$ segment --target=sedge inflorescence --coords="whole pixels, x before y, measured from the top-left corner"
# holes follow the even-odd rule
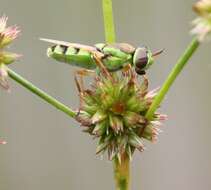
[[[194,27],[191,32],[192,34],[196,35],[199,41],[205,41],[203,40],[207,38],[206,37],[211,33],[211,0],[200,0],[194,4],[193,9],[198,15],[198,17],[193,21],[193,25]]]
[[[0,17],[0,86],[4,88],[4,89],[8,91],[9,89],[9,85],[7,80],[8,76],[8,73],[6,65],[10,64],[20,57],[20,55],[13,53],[5,51],[4,49],[14,41],[18,36],[20,32],[20,31],[17,26],[13,26],[7,27],[7,25],[8,17],[4,16]],[[0,139],[0,144],[6,144],[6,141]]]
[[[96,152],[98,154],[107,151],[109,160],[117,158],[121,161],[121,155],[126,153],[130,159],[134,151],[137,149],[142,152],[145,148],[143,140],[145,139],[156,143],[160,131],[161,121],[166,120],[166,115],[155,113],[152,120],[148,120],[145,115],[157,93],[157,89],[150,91],[148,89],[148,79],[144,75],[142,82],[139,82],[137,74],[131,68],[130,70],[121,74],[112,74],[111,77],[106,77],[101,75],[96,77],[92,85],[91,89],[80,90],[80,98],[81,104],[80,111],[77,117],[78,120],[84,128],[84,131],[99,139]]]
[[[8,74],[6,65],[10,64],[20,57],[20,55],[13,53],[5,51],[4,52],[4,48],[5,48],[13,42],[18,36],[20,32],[20,31],[17,26],[12,26],[8,27],[6,26],[7,24],[8,17],[4,16],[3,15],[0,19],[0,86],[7,90],[9,89],[8,81],[7,80]]]

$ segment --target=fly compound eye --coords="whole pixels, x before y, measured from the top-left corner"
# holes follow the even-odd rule
[[[137,67],[135,67],[135,70],[138,75],[145,75],[146,74],[145,70],[143,70]]]
[[[141,48],[137,48],[134,54],[133,62],[135,67],[138,67],[140,69],[144,69],[148,62],[148,51],[146,47],[139,47]]]

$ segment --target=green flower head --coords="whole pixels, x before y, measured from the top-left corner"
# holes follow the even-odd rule
[[[137,149],[142,152],[145,148],[144,143],[144,139],[148,140],[155,143],[161,130],[160,131],[161,122],[166,119],[166,115],[155,113],[152,120],[148,120],[145,116],[156,94],[158,89],[152,91],[148,91],[148,79],[144,76],[141,84],[140,84],[136,74],[131,68],[127,73],[115,74],[109,78],[102,76],[97,76],[91,89],[88,89],[80,92],[81,102],[80,112],[77,117],[78,120],[84,128],[84,131],[92,135],[96,138],[98,138],[98,144],[96,152],[98,154],[107,151],[109,160],[117,158],[121,161],[121,155],[126,152],[130,159],[134,151]]]

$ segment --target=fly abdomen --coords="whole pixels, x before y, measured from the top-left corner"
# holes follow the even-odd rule
[[[53,46],[48,48],[47,52],[47,56],[51,57],[59,61],[65,62],[65,57],[68,47],[69,46],[59,45],[55,45]]]
[[[62,53],[65,55],[68,48],[68,46],[60,45],[61,49],[62,49]]]
[[[84,68],[89,69],[94,69],[96,66],[95,62],[92,57],[91,53],[85,50],[82,50],[82,49],[69,46],[61,45],[57,45],[49,48],[48,47],[47,55],[57,60],[58,61],[68,63],[68,64]]]

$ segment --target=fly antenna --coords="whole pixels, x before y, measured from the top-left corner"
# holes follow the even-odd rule
[[[164,52],[165,49],[160,49],[162,50],[159,50],[153,53],[152,56],[154,57],[158,55],[159,55]]]

